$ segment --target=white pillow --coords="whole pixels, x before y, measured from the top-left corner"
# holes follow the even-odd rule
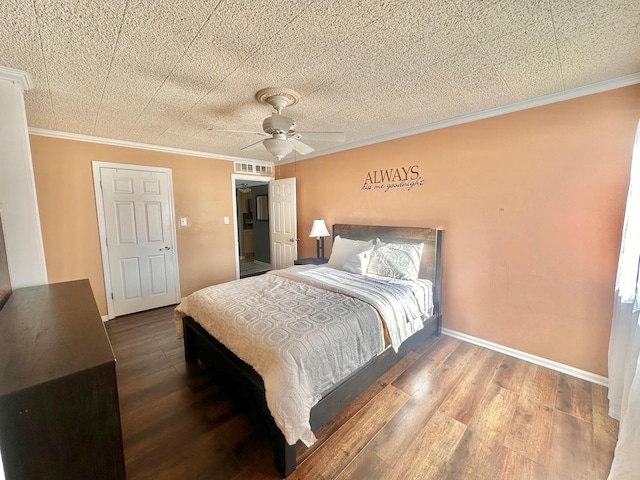
[[[402,244],[386,243],[377,239],[373,254],[367,269],[367,273],[398,279],[415,280],[418,278],[422,253],[424,247],[424,243],[414,244]]]
[[[358,248],[357,253],[361,251],[363,247],[373,247],[373,240],[367,241],[354,240],[340,237],[338,234],[334,239],[331,254],[327,265],[338,269],[342,269],[347,258],[352,252],[354,248]]]
[[[365,246],[355,246],[345,260],[343,266],[343,270],[349,272],[361,275],[364,275],[367,271],[373,250],[373,246],[363,245]]]

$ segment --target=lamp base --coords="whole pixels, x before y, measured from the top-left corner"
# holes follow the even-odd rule
[[[324,259],[324,237],[317,237],[317,258],[320,259]]]

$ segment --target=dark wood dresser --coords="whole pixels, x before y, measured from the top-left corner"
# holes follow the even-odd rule
[[[7,480],[30,479],[51,479],[116,480],[125,478],[125,474],[114,356],[88,280],[16,289],[0,312],[0,450]]]

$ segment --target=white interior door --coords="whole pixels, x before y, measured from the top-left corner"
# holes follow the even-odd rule
[[[297,244],[298,240],[297,233],[296,194],[296,177],[269,181],[269,196],[270,212],[269,216],[271,249],[271,264],[273,269],[279,269],[292,266],[297,258]]]
[[[173,242],[175,237],[172,216],[169,172],[165,171],[101,167],[100,172],[106,239],[112,294],[113,317],[178,303],[179,297],[177,282],[177,257]]]

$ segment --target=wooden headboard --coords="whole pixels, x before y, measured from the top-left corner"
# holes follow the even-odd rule
[[[343,238],[358,240],[374,240],[378,237],[382,242],[393,243],[424,243],[424,248],[421,260],[421,266],[419,278],[427,279],[434,283],[434,296],[435,310],[439,316],[441,311],[442,275],[442,252],[444,236],[444,230],[436,228],[384,226],[341,224],[333,224],[333,238],[339,235]]]

